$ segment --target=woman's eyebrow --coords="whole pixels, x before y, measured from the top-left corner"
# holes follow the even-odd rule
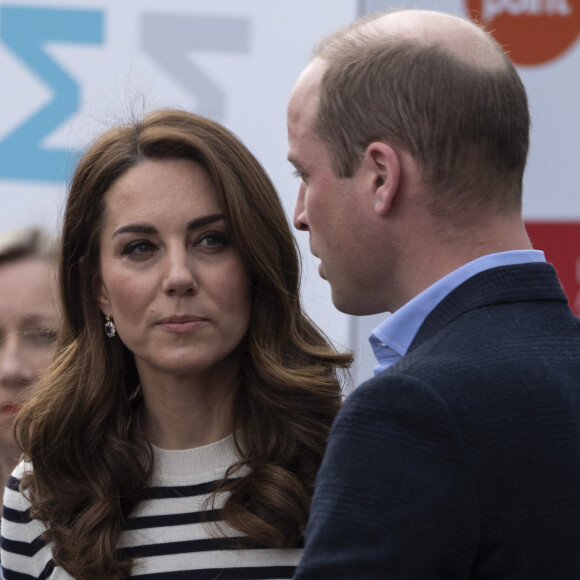
[[[140,223],[136,223],[132,224],[128,224],[120,227],[113,233],[112,238],[118,235],[126,233],[153,234],[157,234],[158,233],[157,229],[153,226],[148,224]]]
[[[121,226],[112,235],[113,238],[118,235],[128,233],[133,233],[153,235],[159,233],[156,227],[152,225],[144,223],[134,223]],[[190,221],[185,228],[188,230],[192,230],[224,219],[224,214],[212,214],[207,216],[203,216]]]
[[[188,223],[187,228],[188,230],[192,230],[225,219],[224,214],[211,214],[213,215],[204,216],[193,220]]]

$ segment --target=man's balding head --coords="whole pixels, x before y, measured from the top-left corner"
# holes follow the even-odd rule
[[[496,41],[483,29],[469,20],[440,12],[417,10],[401,10],[362,18],[324,39],[317,48],[311,68],[315,68],[318,76],[305,73],[306,82],[318,82],[316,111],[313,115],[313,129],[327,145],[337,176],[352,176],[368,145],[377,139],[410,153],[422,170],[425,183],[432,192],[431,207],[434,214],[462,220],[481,211],[520,212],[522,182],[529,142],[529,115],[525,90],[510,60]]]

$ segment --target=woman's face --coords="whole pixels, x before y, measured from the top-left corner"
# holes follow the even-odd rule
[[[56,273],[53,264],[45,259],[28,257],[0,264],[0,443],[5,444],[12,441],[12,429],[14,416],[24,400],[31,395],[40,373],[49,365],[54,354],[55,343],[59,322],[59,311],[57,305]]]
[[[251,310],[251,285],[239,252],[230,242],[226,220],[206,171],[194,162],[182,160],[146,161],[128,171],[106,192],[104,223],[100,238],[101,270],[97,288],[99,306],[104,314],[111,314],[120,338],[134,355],[142,385],[168,375],[200,375],[208,378],[230,380],[239,370],[238,348],[248,329]]]

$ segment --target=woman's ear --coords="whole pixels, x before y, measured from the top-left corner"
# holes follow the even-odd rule
[[[106,288],[99,274],[94,274],[92,281],[93,296],[94,296],[100,309],[104,315],[111,315],[111,305]]]
[[[365,160],[370,171],[373,177],[372,186],[372,192],[374,199],[374,212],[381,216],[385,216],[389,213],[399,189],[401,168],[399,157],[395,150],[390,146],[382,142],[373,142],[367,148],[365,154]]]

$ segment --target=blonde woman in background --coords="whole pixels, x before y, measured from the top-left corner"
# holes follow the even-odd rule
[[[40,374],[49,364],[53,356],[59,322],[56,281],[56,251],[54,242],[49,235],[36,228],[26,228],[0,234],[0,475],[3,489],[10,474],[18,461],[19,453],[13,437],[14,418],[24,400],[32,394]]]

